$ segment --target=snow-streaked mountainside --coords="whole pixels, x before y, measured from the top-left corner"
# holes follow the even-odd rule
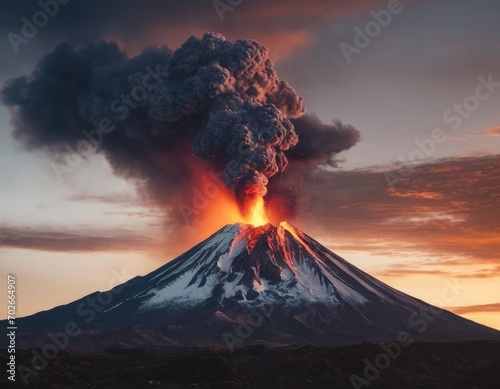
[[[225,300],[236,301],[243,306],[253,307],[277,301],[292,307],[308,304],[319,303],[334,306],[344,301],[354,304],[361,304],[368,301],[345,281],[329,269],[328,261],[324,261],[311,250],[300,238],[294,239],[288,231],[293,231],[292,227],[280,225],[276,228],[269,225],[254,229],[251,225],[229,225],[211,239],[202,243],[188,260],[178,262],[177,266],[167,267],[150,279],[153,285],[135,297],[146,299],[139,307],[138,313],[163,308],[184,308],[199,305],[217,290],[221,290],[217,297],[219,303],[223,308]],[[343,264],[337,264],[338,268],[344,268],[349,276],[354,277]],[[334,256],[328,256],[331,261],[337,261]]]
[[[276,226],[269,224],[259,227],[243,224],[228,225],[174,260],[145,276],[136,278],[107,292],[96,292],[72,303],[17,320],[20,329],[31,334],[24,337],[24,345],[39,345],[43,343],[43,333],[62,330],[68,322],[74,321],[82,332],[72,340],[68,348],[103,348],[114,345],[124,346],[151,345],[227,345],[228,334],[240,344],[286,345],[291,344],[340,345],[367,341],[376,342],[393,340],[403,331],[408,332],[414,339],[444,341],[479,339],[500,339],[500,332],[478,324],[437,308],[394,289],[361,271],[294,227],[284,222]],[[251,335],[241,335],[242,326],[251,329]]]

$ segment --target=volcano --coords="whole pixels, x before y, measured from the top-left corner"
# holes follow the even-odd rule
[[[68,344],[67,348],[97,350],[117,346],[125,347],[144,346],[235,346],[255,344],[270,346],[301,345],[331,346],[395,340],[403,331],[416,340],[437,341],[455,341],[487,339],[500,339],[500,332],[463,318],[400,292],[365,273],[338,256],[304,233],[284,221],[276,226],[269,223],[258,227],[247,224],[228,225],[177,258],[145,276],[135,278],[106,292],[96,292],[77,301],[16,320],[23,334],[19,343],[23,346],[41,346],[47,342],[47,333],[67,330],[68,322],[79,332]]]

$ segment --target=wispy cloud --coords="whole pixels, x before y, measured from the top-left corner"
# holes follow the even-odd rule
[[[389,194],[393,196],[400,197],[411,197],[415,198],[432,199],[440,199],[444,198],[444,194],[436,192],[426,191],[420,191],[422,192],[414,191],[409,191],[402,193],[398,192],[397,190],[389,189]]]
[[[20,227],[6,226],[0,226],[0,248],[10,248],[29,249],[49,251],[80,252],[115,251],[146,251],[150,250],[159,244],[158,237],[135,233],[128,230],[110,229],[107,230],[94,228],[83,228],[71,231],[46,227],[32,227],[24,226]]]
[[[457,215],[439,213],[431,212],[426,213],[422,213],[417,216],[401,216],[393,218],[387,220],[386,223],[392,223],[407,224],[411,223],[422,224],[437,222],[446,222],[455,223],[462,222],[466,219]]]
[[[486,279],[500,277],[500,266],[492,266],[489,268],[477,269],[477,262],[450,262],[437,260],[433,262],[425,261],[410,263],[404,263],[394,264],[376,272],[377,276],[392,277],[399,277],[437,275],[443,275],[450,278],[473,279]]]
[[[144,201],[142,201],[136,196],[129,194],[123,193],[107,194],[103,194],[84,192],[72,194],[67,196],[66,199],[70,201],[81,202],[86,202],[110,204],[122,204],[130,206],[133,205],[144,205]]]
[[[481,135],[486,136],[499,136],[500,134],[500,126],[495,126],[488,128],[481,132]]]
[[[382,271],[376,272],[376,276],[395,277],[404,277],[414,275],[422,276],[433,275],[450,275],[446,272],[441,270],[434,269],[430,270],[422,269],[409,269],[402,266],[398,268],[392,267]]]
[[[492,304],[474,305],[469,306],[453,307],[448,307],[447,309],[457,314],[462,314],[475,313],[482,312],[480,313],[489,312],[496,312],[494,313],[500,312],[500,303],[496,303]]]

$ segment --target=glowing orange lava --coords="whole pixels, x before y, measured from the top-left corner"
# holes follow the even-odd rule
[[[247,211],[243,214],[233,194],[229,189],[221,188],[219,195],[210,201],[208,205],[197,218],[198,224],[208,233],[227,224],[241,223],[250,224],[256,227],[271,222],[266,214],[264,201],[262,197],[257,197],[249,206],[247,203]]]
[[[207,236],[227,224],[243,223],[258,226],[264,225],[270,222],[266,213],[264,199],[260,196],[255,196],[249,195],[245,200],[244,206],[238,203],[233,191],[225,185],[223,174],[216,175],[205,166],[196,160],[189,163],[192,170],[191,174],[194,178],[194,185],[192,197],[183,198],[181,201],[189,206],[184,213],[188,216],[194,231],[190,232],[194,239]]]
[[[226,186],[225,179],[223,171],[217,172],[207,164],[193,157],[185,161],[189,170],[189,175],[192,179],[189,186],[184,190],[176,194],[177,206],[172,212],[181,217],[183,222],[179,224],[179,230],[175,231],[176,240],[170,244],[168,250],[184,251],[198,243],[226,225],[240,223],[261,226],[270,222],[267,211],[272,220],[279,219],[271,210],[266,209],[264,199],[260,196],[250,194],[244,199],[237,200],[234,191]]]
[[[262,197],[257,197],[254,201],[250,208],[248,215],[244,219],[245,222],[254,226],[259,226],[264,225],[270,222],[266,214],[265,208],[264,201]]]

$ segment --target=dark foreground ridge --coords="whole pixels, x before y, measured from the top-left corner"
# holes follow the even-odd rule
[[[381,345],[365,344],[337,348],[293,347],[268,349],[262,346],[254,346],[238,349],[233,352],[212,348],[190,348],[156,350],[147,348],[133,349],[112,349],[99,353],[76,353],[62,352],[35,376],[30,377],[28,387],[45,388],[209,388],[301,388],[381,388],[414,389],[418,388],[481,389],[496,389],[500,380],[500,342],[490,341],[476,341],[459,343],[442,343],[420,342],[401,348],[399,355],[394,357],[381,357],[385,352]],[[33,354],[28,350],[18,350],[18,363],[28,365]],[[0,380],[0,387],[24,386],[19,374],[15,385],[9,385],[3,374]],[[0,362],[4,367],[8,356],[5,351],[0,351]],[[383,365],[385,359],[389,360],[388,367],[379,368],[375,365]]]

